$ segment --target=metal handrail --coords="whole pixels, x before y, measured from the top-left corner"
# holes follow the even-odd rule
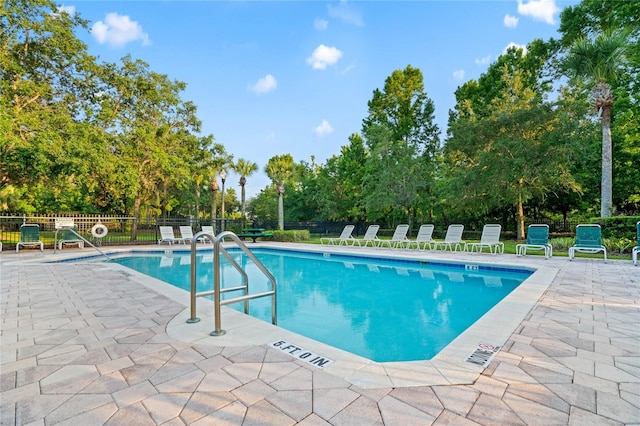
[[[67,227],[57,228],[54,234],[54,255],[56,252],[56,250],[58,243],[57,235],[60,230],[65,230],[70,231],[78,237],[84,242],[88,244],[95,249],[109,260],[111,260],[111,258],[105,253],[98,248],[89,241],[75,231],[72,227]]]
[[[203,232],[196,233],[191,241],[191,270],[190,303],[190,317],[186,323],[194,323],[200,321],[196,314],[196,297],[214,295],[214,314],[215,330],[209,334],[213,336],[220,336],[226,333],[221,327],[221,306],[234,303],[244,302],[244,312],[248,315],[248,300],[268,296],[272,296],[272,324],[277,325],[276,292],[276,281],[274,277],[237,236],[233,232],[225,231],[216,236]],[[236,262],[221,244],[226,237],[234,241],[237,245],[255,264],[271,283],[271,290],[254,294],[248,294],[248,277],[245,270]],[[197,241],[203,237],[211,240],[213,244],[214,270],[214,291],[196,293],[196,249]],[[221,289],[220,275],[220,256],[221,253],[242,276],[242,286]],[[226,292],[242,290],[245,295],[222,301],[221,294]]]

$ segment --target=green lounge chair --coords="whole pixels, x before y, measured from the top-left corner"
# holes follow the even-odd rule
[[[528,226],[527,235],[527,239],[526,243],[516,245],[516,256],[522,256],[526,255],[527,250],[544,250],[545,260],[552,256],[552,245],[548,242],[549,232],[549,226],[545,224],[532,224]]]
[[[604,261],[606,264],[607,256],[606,248],[601,244],[601,227],[596,224],[581,224],[576,226],[576,237],[574,245],[569,248],[569,260],[573,260],[576,252],[589,253],[593,254],[602,251],[604,254]]]
[[[63,245],[77,244],[79,248],[84,248],[84,241],[77,236],[74,232],[67,228],[60,229],[60,238],[58,241],[58,249],[62,250]]]
[[[23,224],[20,228],[20,241],[16,245],[16,252],[19,252],[20,246],[25,247],[39,247],[41,251],[44,251],[44,247],[43,243],[40,239],[39,225],[35,224]]]
[[[637,239],[637,244],[632,250],[632,257],[634,266],[637,266],[638,252],[640,252],[640,221],[636,223]]]

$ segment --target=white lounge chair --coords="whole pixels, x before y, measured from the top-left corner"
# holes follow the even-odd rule
[[[381,240],[377,237],[377,233],[379,229],[379,225],[370,225],[367,229],[362,239],[354,239],[354,245],[356,244],[361,247],[367,247],[370,243],[372,247],[378,247]],[[364,243],[364,245],[361,244]]]
[[[408,247],[407,246],[410,240],[406,236],[409,229],[409,224],[402,224],[397,226],[391,239],[392,240],[381,240],[378,247],[382,247],[385,245],[389,248],[395,249]]]
[[[346,225],[343,229],[339,237],[335,238],[331,237],[321,237],[320,241],[322,245],[339,245],[337,246],[346,245],[353,245],[355,238],[351,235],[355,227],[354,225]]]
[[[158,244],[164,243],[168,243],[170,246],[174,243],[185,243],[184,239],[175,237],[172,226],[159,226],[159,229],[161,237],[158,241]]]
[[[451,252],[456,251],[460,248],[463,251],[466,247],[466,242],[462,240],[462,236],[464,231],[464,225],[458,224],[451,224],[448,228],[445,237],[444,241],[436,241],[434,244],[434,250],[442,247],[445,252],[448,247]]]
[[[214,234],[213,226],[208,226],[204,225],[201,227],[201,231],[206,233],[214,237],[215,237],[215,232]],[[213,243],[213,242],[210,238],[206,237],[203,237],[199,238],[199,241],[204,242],[208,241],[207,240]]]
[[[522,256],[526,255],[527,250],[544,250],[545,260],[552,256],[553,247],[548,241],[549,231],[549,226],[545,224],[532,224],[528,227],[526,243],[518,244],[516,246],[516,256]]]
[[[39,225],[35,224],[23,224],[20,228],[20,241],[16,245],[16,252],[20,252],[19,251],[20,246],[25,247],[39,247],[41,251],[44,251],[44,245],[40,238]]]
[[[432,238],[434,228],[434,224],[423,224],[419,229],[418,233],[415,240],[409,241],[407,248],[411,248],[415,243],[416,249],[421,250],[427,250],[427,246],[431,251],[432,246],[435,242]]]
[[[576,252],[595,254],[602,251],[604,254],[604,261],[606,264],[607,258],[607,252],[605,247],[601,243],[601,229],[600,225],[594,224],[581,224],[576,226],[576,237],[574,245],[569,248],[569,260],[573,260]]]
[[[501,232],[501,225],[497,224],[487,224],[484,225],[480,241],[475,243],[467,243],[466,248],[473,253],[476,249],[480,254],[485,246],[488,248],[491,254],[504,253],[504,243],[499,241]]]
[[[191,226],[179,226],[180,235],[184,243],[185,242],[190,242],[193,240],[194,236]]]

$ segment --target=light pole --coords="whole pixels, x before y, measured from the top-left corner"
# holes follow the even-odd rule
[[[225,193],[225,182],[227,174],[226,170],[223,169],[220,173],[220,175],[222,183],[222,190],[221,195],[222,193],[221,210],[221,231],[224,232],[225,230],[225,197],[224,199]]]

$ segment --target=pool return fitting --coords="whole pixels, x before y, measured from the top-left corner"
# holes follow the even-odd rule
[[[191,241],[191,261],[190,300],[190,318],[185,321],[189,323],[196,323],[201,320],[196,315],[196,297],[213,296],[214,301],[214,312],[215,330],[210,333],[211,336],[221,336],[227,333],[221,327],[221,305],[244,302],[244,313],[249,315],[249,300],[267,296],[271,296],[272,302],[272,324],[277,325],[276,296],[276,281],[274,277],[268,270],[233,232],[224,231],[214,237],[214,235],[201,231],[194,236]],[[235,260],[221,244],[226,238],[231,239],[254,263],[267,278],[271,284],[271,290],[253,294],[249,294],[249,285],[247,273]],[[213,291],[196,292],[196,249],[197,241],[203,237],[213,241]],[[241,276],[243,282],[240,286],[221,288],[221,272],[220,257],[221,253]],[[233,291],[242,291],[244,295],[233,298],[221,300],[221,294]]]

